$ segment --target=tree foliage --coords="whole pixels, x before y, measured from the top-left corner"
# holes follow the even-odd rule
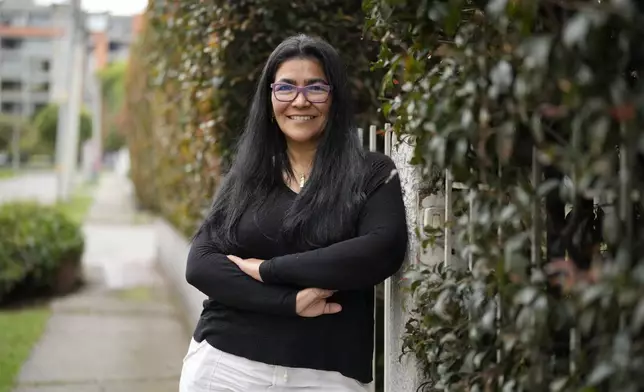
[[[124,121],[123,116],[124,112],[125,92],[125,78],[127,67],[127,62],[118,62],[109,64],[106,68],[99,71],[98,76],[101,86],[101,92],[103,100],[104,128],[102,137],[104,141],[104,149],[109,152],[118,150],[125,145],[125,134],[127,130],[124,126]]]
[[[33,125],[38,131],[40,140],[45,148],[52,153],[55,149],[58,121],[58,105],[54,104],[49,104],[37,113],[33,121]],[[80,132],[79,143],[82,143],[90,138],[92,134],[92,122],[91,117],[86,111],[82,111],[80,117]]]
[[[0,151],[11,151],[14,134],[17,128],[20,136],[20,151],[25,152],[25,151],[30,152],[36,150],[39,142],[39,136],[37,130],[29,122],[22,117],[0,113]]]
[[[447,173],[466,190],[453,193],[455,217],[445,224],[452,230],[458,257],[471,263],[471,270],[439,266],[414,268],[410,273],[414,307],[404,340],[404,350],[415,355],[427,378],[426,391],[595,391],[635,391],[644,388],[644,380],[639,374],[644,358],[644,282],[643,223],[639,218],[642,205],[644,152],[642,68],[644,57],[644,10],[636,1],[395,0],[366,0],[367,28],[381,40],[378,65],[386,72],[382,86],[383,110],[400,136],[416,143],[414,163],[423,168],[427,193],[440,192]],[[546,265],[562,258],[589,275],[566,290],[556,289],[548,278]],[[443,239],[438,231],[427,229],[428,241],[439,244]]]
[[[376,97],[379,78],[370,71],[370,65],[376,58],[375,44],[363,37],[361,1],[329,0],[310,2],[247,0],[233,2],[220,0],[194,1],[152,1],[147,12],[147,26],[133,54],[128,75],[127,123],[129,143],[132,153],[133,176],[140,202],[145,206],[158,209],[184,232],[190,233],[201,218],[205,208],[209,207],[217,181],[228,165],[234,153],[235,140],[240,134],[260,72],[271,51],[286,37],[299,33],[322,36],[337,48],[346,61],[361,123],[365,124],[376,121],[378,104]]]

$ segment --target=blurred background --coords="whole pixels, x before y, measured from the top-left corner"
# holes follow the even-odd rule
[[[322,36],[336,47],[346,62],[363,146],[392,156],[401,177],[412,239],[405,268],[376,288],[375,390],[391,392],[434,391],[644,391],[644,214],[644,91],[640,76],[644,69],[644,2],[632,0],[314,0],[0,0],[0,392],[177,392],[182,361],[205,296],[185,283],[184,272],[190,237],[208,209],[219,181],[229,168],[257,80],[270,53],[285,37],[300,33]]]

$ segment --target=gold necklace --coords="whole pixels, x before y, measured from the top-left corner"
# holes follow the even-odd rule
[[[300,189],[303,188],[305,183],[306,179],[304,174],[301,174],[300,177],[299,181],[299,185]]]

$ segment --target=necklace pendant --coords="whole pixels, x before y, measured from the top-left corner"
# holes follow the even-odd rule
[[[302,188],[303,188],[305,183],[305,176],[303,175],[300,176],[299,187]]]

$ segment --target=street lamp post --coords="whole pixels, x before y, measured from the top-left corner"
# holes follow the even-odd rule
[[[57,135],[56,161],[57,165],[57,197],[59,201],[68,201],[73,184],[76,177],[78,156],[80,116],[82,101],[83,77],[86,37],[84,15],[81,9],[80,0],[71,0],[70,22],[66,31],[65,48],[66,62],[65,71],[70,72],[64,77],[63,90],[59,110],[59,117]]]
[[[68,169],[64,158],[67,153],[67,141],[70,131],[67,121],[68,106],[70,99],[70,86],[72,73],[69,72],[73,62],[73,39],[77,29],[76,18],[77,9],[80,8],[80,0],[70,0],[69,9],[65,16],[64,33],[60,48],[61,60],[61,64],[55,77],[59,79],[61,87],[57,89],[55,98],[58,105],[58,113],[56,139],[55,161],[56,173],[56,197],[58,201],[62,201],[67,200],[66,183]]]

